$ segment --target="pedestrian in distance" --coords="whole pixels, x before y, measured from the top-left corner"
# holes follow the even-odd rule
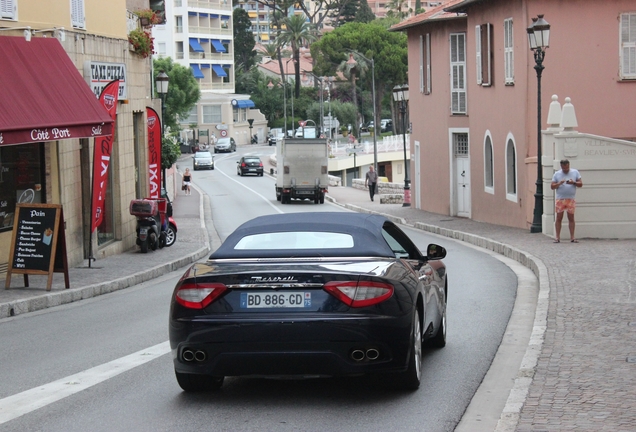
[[[551,189],[556,191],[555,212],[556,212],[555,231],[555,238],[554,243],[560,243],[560,235],[564,213],[567,213],[570,236],[571,243],[579,243],[575,236],[575,220],[574,216],[576,204],[575,199],[576,192],[578,188],[583,186],[581,176],[578,170],[570,168],[570,163],[566,158],[560,161],[561,170],[557,171],[552,178]]]
[[[365,181],[365,187],[369,186],[368,187],[371,201],[374,201],[374,196],[376,189],[377,186],[378,176],[374,169],[373,165],[369,166],[369,170],[366,174]]]
[[[185,192],[185,195],[191,195],[190,185],[192,180],[192,177],[189,168],[186,168],[185,172],[183,176],[183,185],[182,187]]]

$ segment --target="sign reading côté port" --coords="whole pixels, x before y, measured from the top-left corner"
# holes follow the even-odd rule
[[[23,274],[25,287],[29,286],[28,275],[48,275],[47,291],[51,290],[53,272],[64,272],[65,286],[69,289],[69,280],[62,206],[53,204],[18,204],[15,214],[7,275],[5,285],[6,290],[10,288],[12,274]]]

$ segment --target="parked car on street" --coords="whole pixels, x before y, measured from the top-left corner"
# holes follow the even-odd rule
[[[263,164],[261,160],[258,156],[243,156],[237,163],[237,175],[242,176],[249,174],[255,174],[258,176],[263,176]]]
[[[225,376],[330,377],[385,374],[392,385],[413,390],[420,386],[424,343],[439,348],[446,345],[447,272],[443,260],[447,251],[440,245],[430,243],[424,255],[400,228],[384,216],[342,212],[304,212],[261,216],[244,223],[231,234],[205,263],[197,263],[190,267],[179,281],[172,294],[169,321],[169,336],[177,382],[184,391],[201,391],[221,388]]]
[[[214,149],[214,153],[225,152],[232,152],[236,151],[236,144],[234,138],[230,137],[226,137],[224,138],[219,138],[215,144]]]
[[[382,119],[381,122],[381,132],[388,132],[393,131],[393,123],[391,119]]]
[[[193,156],[193,170],[195,171],[199,169],[209,169],[214,170],[214,158],[212,154],[208,151],[197,151]]]

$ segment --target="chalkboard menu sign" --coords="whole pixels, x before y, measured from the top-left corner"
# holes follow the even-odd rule
[[[53,272],[64,272],[66,288],[69,288],[64,226],[61,205],[43,204],[17,204],[13,228],[12,245],[10,252],[9,263],[5,288],[10,288],[11,273],[23,274],[25,283],[28,288],[28,274],[48,275],[47,291],[51,289]]]

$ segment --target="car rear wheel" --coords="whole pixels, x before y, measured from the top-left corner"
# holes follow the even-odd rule
[[[218,377],[214,376],[194,374],[180,373],[175,371],[176,377],[179,385],[185,392],[200,392],[220,389],[222,387],[224,380],[223,376]]]
[[[416,309],[414,313],[412,335],[412,345],[409,356],[408,370],[398,375],[395,382],[400,388],[408,390],[416,390],[419,388],[421,380],[422,354],[422,338],[421,327],[418,310]]]

